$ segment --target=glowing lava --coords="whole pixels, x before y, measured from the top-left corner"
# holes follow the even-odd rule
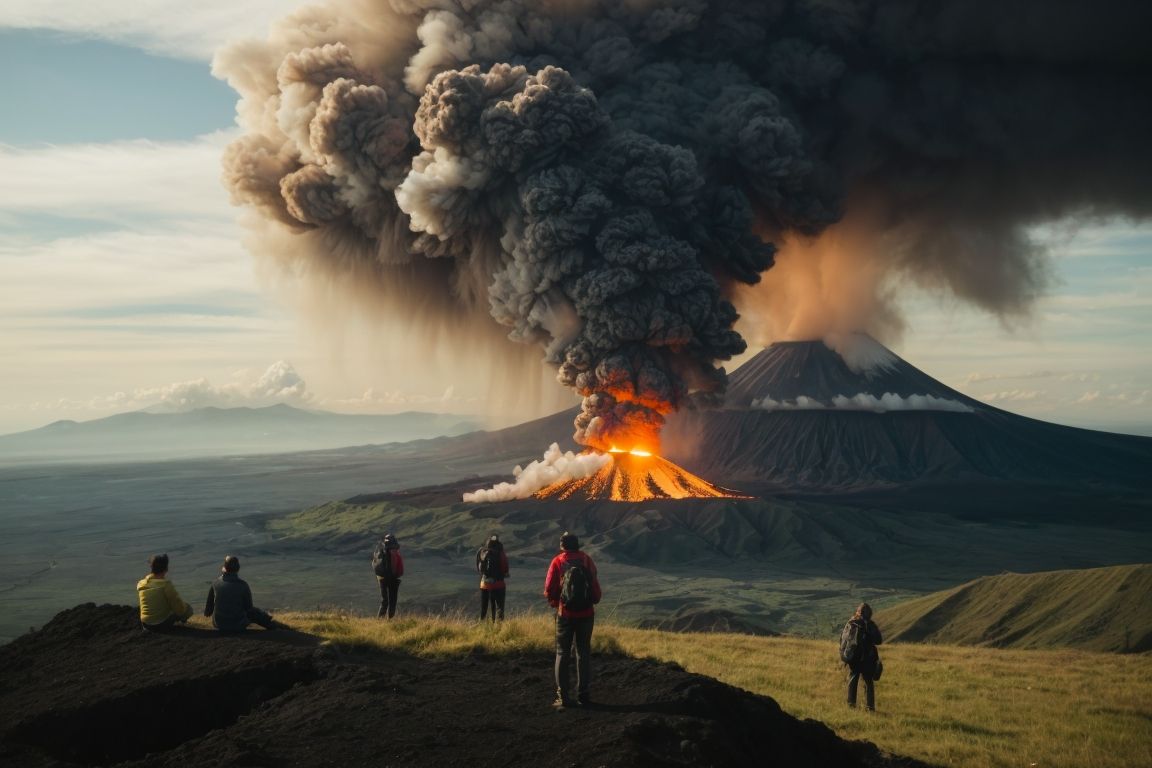
[[[550,500],[609,500],[631,502],[661,499],[708,498],[749,498],[743,495],[714,485],[663,458],[639,449],[628,450],[613,449],[609,451],[612,460],[593,475],[582,479],[563,481],[547,487],[534,494],[534,498]]]

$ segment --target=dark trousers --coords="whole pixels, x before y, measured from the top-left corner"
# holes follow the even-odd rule
[[[569,698],[570,687],[569,682],[570,659],[574,649],[576,657],[576,674],[578,695],[587,695],[591,679],[590,663],[591,641],[594,625],[594,616],[575,618],[556,615],[556,647],[555,676],[558,695],[565,699]]]
[[[273,618],[267,612],[255,607],[247,612],[247,623],[242,627],[233,626],[226,628],[222,628],[216,625],[218,631],[224,634],[243,632],[249,624],[255,624],[266,629],[273,629],[275,625]]]
[[[399,579],[378,579],[380,588],[381,600],[378,617],[384,617],[385,615],[389,618],[394,617],[396,611],[398,591],[400,584]]]
[[[173,613],[161,622],[154,624],[148,624],[141,622],[142,629],[152,632],[168,632],[174,629],[178,619]]]
[[[847,702],[849,706],[856,706],[858,686],[862,679],[865,686],[866,706],[868,710],[875,710],[875,699],[874,682],[870,673],[864,670],[850,670],[850,676],[848,680],[847,697]]]
[[[481,621],[485,620],[487,616],[490,602],[492,609],[492,621],[504,620],[504,613],[506,592],[505,588],[487,590],[481,589]]]
[[[266,612],[258,608],[254,608],[248,612],[249,621],[266,629],[272,629],[275,623],[271,616]]]
[[[185,622],[190,619],[193,613],[193,609],[189,606],[183,615],[171,614],[161,622],[154,624],[148,624],[141,622],[142,629],[154,632],[168,632],[175,628],[178,622]]]

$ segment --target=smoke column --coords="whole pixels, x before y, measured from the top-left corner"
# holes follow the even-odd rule
[[[1025,236],[1028,225],[1071,215],[1146,215],[1152,210],[1148,31],[1152,10],[1143,2],[920,1],[494,0],[334,0],[285,18],[266,41],[238,44],[218,55],[215,68],[242,96],[238,113],[245,133],[227,152],[224,176],[236,202],[254,210],[254,248],[305,279],[336,286],[414,326],[435,325],[443,338],[488,343],[479,321],[490,314],[513,340],[537,343],[560,380],[584,398],[576,439],[593,447],[655,447],[664,415],[677,408],[714,402],[724,391],[723,361],[745,350],[733,301],[752,318],[783,310],[787,333],[810,336],[874,322],[900,323],[879,289],[885,277],[897,274],[1001,315],[1023,311],[1049,281],[1043,253]],[[775,260],[776,243],[783,243],[781,281],[751,289]]]

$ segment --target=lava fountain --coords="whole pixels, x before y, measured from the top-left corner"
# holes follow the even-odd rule
[[[627,451],[613,447],[608,451],[609,461],[594,474],[588,477],[557,482],[535,493],[532,498],[547,500],[604,500],[634,502],[663,499],[708,498],[750,498],[742,494],[719,487],[689,472],[676,464],[650,452],[638,449]]]

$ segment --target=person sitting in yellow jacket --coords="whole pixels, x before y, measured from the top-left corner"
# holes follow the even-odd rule
[[[140,620],[143,627],[148,630],[159,631],[171,628],[178,622],[185,622],[193,615],[193,608],[180,597],[173,583],[166,578],[169,567],[169,559],[167,554],[158,554],[149,558],[150,574],[138,582],[137,587],[140,611]]]

